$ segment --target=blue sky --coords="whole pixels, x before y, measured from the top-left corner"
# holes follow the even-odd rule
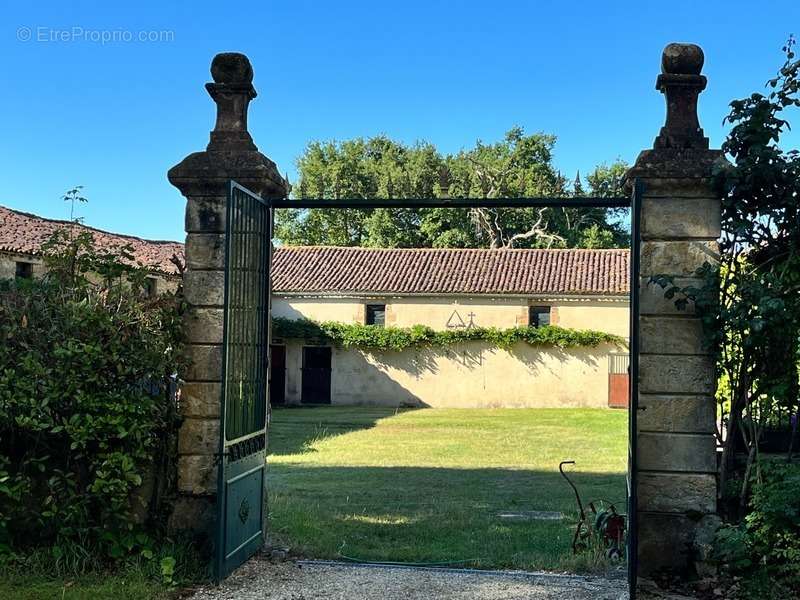
[[[0,204],[54,218],[67,218],[70,208],[59,198],[70,186],[83,185],[90,202],[76,210],[90,226],[151,238],[183,240],[184,200],[166,180],[166,171],[190,152],[204,149],[214,118],[213,104],[204,89],[212,56],[221,51],[244,51],[252,60],[259,97],[251,104],[250,129],[259,148],[293,178],[295,160],[309,140],[384,134],[408,142],[426,138],[448,153],[473,144],[475,140],[494,141],[513,125],[558,135],[555,164],[568,175],[620,157],[632,163],[639,151],[650,146],[664,119],[663,97],[653,89],[663,46],[670,41],[692,41],[704,47],[709,88],[700,98],[700,120],[714,147],[722,142],[728,101],[760,89],[781,63],[780,47],[790,33],[800,33],[800,2],[686,1],[583,2],[529,1],[373,1],[149,2],[2,2],[0,37],[4,89],[0,101],[3,125],[0,146]],[[144,32],[164,41],[123,41]],[[103,43],[103,33],[119,38]]]

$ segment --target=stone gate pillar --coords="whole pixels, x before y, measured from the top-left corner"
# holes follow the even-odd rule
[[[215,455],[218,451],[221,391],[222,335],[224,295],[224,248],[228,183],[232,179],[265,198],[283,198],[287,192],[287,185],[272,161],[258,151],[247,129],[248,104],[257,94],[252,84],[253,70],[247,57],[238,53],[222,53],[214,57],[211,67],[212,82],[205,86],[217,108],[216,123],[206,150],[191,154],[168,172],[168,179],[187,199],[185,218],[186,241],[185,248],[186,269],[183,276],[184,292],[187,305],[186,328],[189,363],[182,392],[181,410],[184,421],[179,432],[178,449],[178,487],[181,495],[171,520],[171,526],[176,529],[207,530],[213,524],[213,502],[216,491]]]
[[[720,201],[714,191],[710,177],[723,158],[720,150],[711,150],[697,118],[697,98],[706,85],[706,78],[700,74],[704,60],[702,48],[689,44],[670,44],[665,48],[656,88],[666,96],[667,118],[651,150],[643,151],[628,174],[628,183],[638,177],[643,186],[642,214],[640,340],[638,443],[639,573],[645,575],[662,568],[679,569],[691,565],[694,536],[704,517],[716,512],[715,399],[715,365],[704,344],[701,322],[690,305],[686,310],[677,310],[673,299],[664,298],[664,289],[648,282],[654,274],[674,275],[677,285],[687,285],[703,262],[717,262],[720,230]]]

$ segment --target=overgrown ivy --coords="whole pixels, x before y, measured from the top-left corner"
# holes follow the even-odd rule
[[[535,347],[555,347],[559,348],[594,347],[604,343],[622,345],[626,343],[622,337],[605,332],[564,328],[556,326],[499,328],[471,327],[438,331],[422,324],[404,328],[342,323],[334,321],[319,322],[303,319],[296,320],[276,317],[272,321],[274,338],[299,339],[370,351],[401,351],[411,348],[441,348],[469,341],[483,341],[501,348],[508,349],[518,342],[523,342]]]

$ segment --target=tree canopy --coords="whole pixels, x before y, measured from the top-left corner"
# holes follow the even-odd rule
[[[292,198],[344,199],[349,198],[399,198],[468,197],[491,198],[534,196],[619,196],[626,165],[621,161],[599,166],[586,178],[587,192],[578,174],[572,183],[554,168],[552,155],[556,136],[540,133],[526,135],[522,128],[516,127],[508,131],[502,140],[488,145],[478,140],[474,147],[454,154],[444,154],[428,142],[419,142],[409,145],[381,136],[343,141],[310,142],[297,162],[298,180],[293,188]],[[384,247],[469,247],[503,248],[520,247],[573,247],[596,248],[628,246],[628,235],[617,210],[574,208],[460,209],[291,209],[278,211],[275,235],[285,244]]]

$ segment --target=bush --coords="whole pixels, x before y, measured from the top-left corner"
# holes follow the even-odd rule
[[[157,520],[144,518],[163,508],[162,498],[175,479],[170,472],[178,423],[173,382],[180,365],[180,304],[178,294],[148,298],[145,289],[147,270],[133,264],[127,248],[116,252],[97,252],[88,233],[72,236],[61,231],[44,247],[48,274],[39,280],[0,281],[0,446],[0,554],[31,552],[34,548],[51,547],[55,560],[72,560],[76,557],[113,559],[138,553],[146,558],[153,553],[149,531],[158,526]],[[145,511],[134,502],[137,495],[143,499]]]
[[[784,585],[790,589],[800,589],[800,464],[767,462],[762,465],[760,477],[754,477],[748,513],[743,522],[737,525],[728,525],[718,531],[715,545],[717,561],[733,574],[745,575],[748,579],[771,581],[773,585]]]
[[[792,464],[767,463],[762,466],[762,481],[754,483],[749,512],[745,519],[746,528],[749,535],[750,545],[766,567],[780,577],[787,577],[800,584],[800,465]]]

